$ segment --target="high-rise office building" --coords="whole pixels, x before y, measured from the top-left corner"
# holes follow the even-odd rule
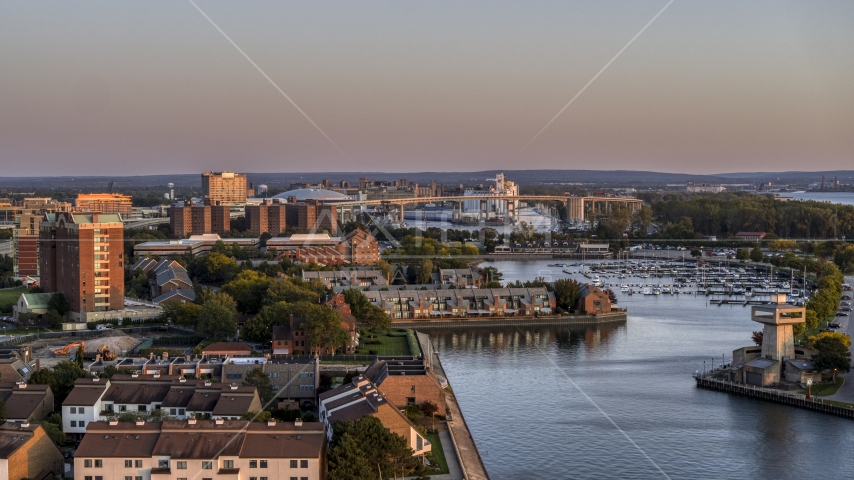
[[[121,217],[114,213],[57,212],[45,214],[40,224],[39,244],[41,253],[40,259],[41,285],[47,292],[63,292],[68,302],[70,319],[77,321],[86,321],[87,313],[124,309],[124,232]]]
[[[202,174],[202,194],[206,204],[215,205],[242,205],[246,203],[247,193],[247,180],[245,175],[224,171],[222,172],[210,172]]]

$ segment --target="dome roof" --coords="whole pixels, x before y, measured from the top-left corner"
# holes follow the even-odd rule
[[[333,201],[337,200],[338,201],[350,200],[349,196],[329,190],[321,189],[295,189],[275,195],[271,198],[281,199],[285,200],[290,197],[295,197],[299,201],[303,201],[308,199]]]

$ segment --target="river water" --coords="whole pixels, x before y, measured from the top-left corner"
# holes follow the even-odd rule
[[[430,332],[491,479],[562,478],[770,478],[850,478],[854,472],[851,446],[854,442],[854,424],[851,420],[696,388],[690,373],[721,363],[722,353],[729,363],[732,349],[751,344],[750,335],[759,326],[749,320],[749,306],[709,306],[705,298],[690,295],[630,296],[618,292],[619,304],[629,308],[628,322],[616,326],[586,327],[471,328],[463,330]],[[490,263],[504,272],[504,280],[528,280],[537,276],[566,277],[559,269],[545,265],[553,261],[508,261]]]
[[[795,193],[781,193],[782,196],[792,197],[799,200],[812,200],[822,202],[827,202],[848,205],[854,205],[854,192],[797,192]]]

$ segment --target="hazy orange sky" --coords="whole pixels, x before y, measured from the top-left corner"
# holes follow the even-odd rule
[[[0,175],[113,175],[189,173],[221,169],[254,172],[359,171],[455,171],[538,168],[652,170],[697,173],[797,170],[852,169],[854,146],[854,1],[676,1],[525,151],[523,147],[666,4],[668,0],[519,2],[218,2],[197,0],[199,7],[290,96],[347,155],[342,155],[188,2],[44,2],[0,1]]]

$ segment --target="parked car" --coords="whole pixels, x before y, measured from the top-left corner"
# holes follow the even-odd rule
[[[848,317],[849,315],[848,313],[844,312],[839,312],[835,315],[838,317]]]
[[[840,324],[834,322],[829,324],[829,328],[840,328]]]

